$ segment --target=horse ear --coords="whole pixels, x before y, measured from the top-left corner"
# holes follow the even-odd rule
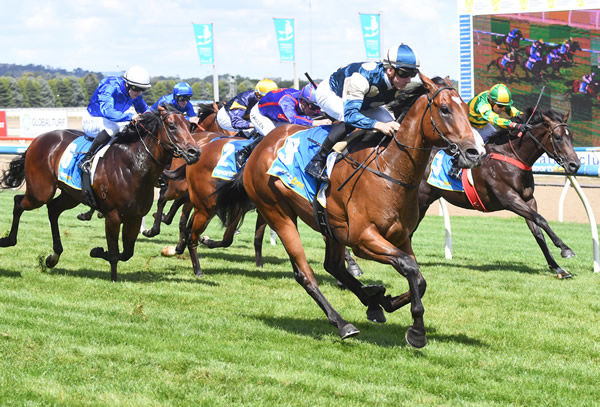
[[[568,120],[570,112],[568,111],[564,114],[563,118],[563,122],[566,123]]]
[[[444,79],[445,82],[448,86],[452,87],[452,83],[449,76],[446,76]]]
[[[163,115],[166,114],[166,110],[164,106],[164,104],[163,106],[162,104],[158,106],[158,111],[161,116],[165,116]]]
[[[427,89],[431,91],[434,89],[436,89],[436,85],[435,84],[430,78],[425,75],[420,71],[419,72],[419,77],[422,82]]]

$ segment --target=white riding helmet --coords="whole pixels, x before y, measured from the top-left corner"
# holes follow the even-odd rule
[[[127,84],[141,88],[146,89],[151,87],[150,81],[150,77],[146,69],[138,65],[135,65],[131,67],[124,73],[123,78]]]
[[[389,67],[406,71],[416,71],[419,69],[420,65],[419,59],[415,52],[407,44],[401,44],[398,46],[388,49],[383,59],[384,66],[387,68]]]

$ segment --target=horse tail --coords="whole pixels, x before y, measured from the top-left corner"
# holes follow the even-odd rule
[[[231,181],[220,181],[217,185],[216,192],[216,200],[217,214],[225,227],[229,226],[236,218],[240,218],[236,227],[238,227],[242,224],[245,214],[254,207],[243,185],[243,172],[245,167],[243,167],[234,177]]]
[[[12,188],[16,188],[20,187],[23,183],[25,179],[25,160],[26,152],[23,152],[13,159],[9,164],[9,168],[3,171],[0,180],[0,188],[5,189]]]
[[[184,164],[179,167],[175,169],[171,170],[164,170],[162,173],[165,179],[172,181],[176,181],[184,179],[186,175],[186,170],[187,164]]]

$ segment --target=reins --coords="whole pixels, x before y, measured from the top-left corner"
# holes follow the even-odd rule
[[[172,149],[166,148],[160,140],[157,134],[156,137],[152,132],[145,128],[143,124],[139,121],[133,122],[138,136],[144,148],[148,154],[156,164],[160,165],[164,165],[164,163],[161,163],[150,151],[147,145],[144,140],[143,136],[140,134],[138,126],[140,127],[156,141],[158,146],[160,147],[171,156],[176,157],[181,157],[183,153],[177,146],[171,137],[164,123],[167,117],[173,114],[181,114],[176,112],[168,112],[164,118],[162,117],[159,118],[161,124],[164,130],[166,137],[173,147]],[[158,114],[149,112],[148,114]]]
[[[538,147],[541,150],[545,153],[562,167],[564,168],[564,161],[556,152],[556,147],[554,137],[554,132],[557,128],[569,126],[567,123],[558,123],[548,131],[548,135],[552,146],[552,153],[545,147],[545,145],[532,135],[530,130],[526,130],[524,135],[529,137]],[[513,153],[518,160],[524,163],[525,162],[517,153],[513,145],[512,141],[509,137],[509,145]],[[522,143],[523,138],[520,137]]]

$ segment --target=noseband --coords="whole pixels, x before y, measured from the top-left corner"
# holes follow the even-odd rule
[[[437,126],[433,117],[433,110],[432,108],[434,100],[439,93],[444,90],[456,90],[452,87],[448,86],[443,86],[435,91],[431,96],[427,93],[428,100],[428,104],[424,111],[420,121],[421,123],[421,133],[424,138],[425,136],[423,130],[423,122],[427,111],[430,110],[430,121],[432,126],[434,130],[442,140],[446,142],[447,145],[444,149],[447,153],[453,157],[460,153],[460,148],[459,150],[458,145],[450,141],[441,131]]]
[[[178,114],[182,114],[177,112],[168,112],[165,116],[160,118],[160,121],[170,145],[164,145],[160,140],[158,136],[153,134],[140,123],[136,121],[134,124],[140,140],[146,151],[150,156],[157,164],[162,165],[153,155],[150,151],[139,132],[138,126],[142,128],[145,132],[155,139],[157,143],[169,156],[176,157],[182,157],[184,153],[177,145],[172,138],[168,130],[165,125],[166,119],[171,115]],[[157,113],[147,113],[150,114],[159,114]]]

